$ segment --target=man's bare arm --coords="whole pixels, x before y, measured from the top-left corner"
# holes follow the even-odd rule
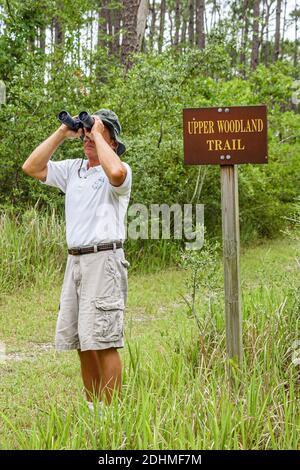
[[[119,157],[109,145],[101,134],[95,134],[94,138],[96,146],[98,157],[101,164],[109,180],[112,185],[117,186],[121,185],[125,179],[127,174],[127,170],[125,166]],[[98,156],[101,155],[101,158]]]
[[[22,170],[28,175],[43,181],[45,181],[47,176],[47,164],[53,154],[60,144],[63,143],[66,138],[75,138],[80,137],[82,130],[81,128],[78,132],[71,131],[63,123],[57,130],[37,147],[30,155],[27,159],[22,166]]]
[[[90,132],[85,129],[85,134],[94,141],[96,146],[99,162],[102,166],[110,182],[114,186],[120,186],[124,181],[126,177],[127,173],[127,169],[119,157],[116,153],[106,141],[102,133],[104,129],[104,125],[101,119],[97,116],[93,116],[95,120],[95,122]]]

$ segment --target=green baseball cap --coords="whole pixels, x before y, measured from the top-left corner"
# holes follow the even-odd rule
[[[122,130],[118,117],[112,110],[104,108],[102,108],[94,113],[94,115],[98,115],[105,125],[107,125],[111,132],[112,137],[117,141],[118,145],[117,150],[116,148],[116,152],[120,157],[126,150],[126,148],[124,144],[121,140],[119,136],[121,134]]]

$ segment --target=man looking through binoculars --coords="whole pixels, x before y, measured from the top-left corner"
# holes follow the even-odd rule
[[[122,384],[122,364],[117,348],[124,348],[124,312],[127,300],[127,269],[129,264],[125,257],[123,246],[125,235],[124,220],[130,198],[132,175],[130,166],[119,158],[126,149],[119,136],[121,128],[117,115],[109,109],[100,109],[90,118],[91,128],[84,126],[74,131],[64,123],[49,137],[34,150],[22,166],[23,171],[44,184],[58,188],[65,193],[66,236],[68,248],[68,255],[61,295],[55,335],[55,346],[58,351],[77,349],[80,358],[82,377],[85,388],[88,405],[92,409],[92,398],[110,403],[114,389],[120,395]],[[78,158],[53,162],[50,157],[66,139],[83,138],[86,160]]]

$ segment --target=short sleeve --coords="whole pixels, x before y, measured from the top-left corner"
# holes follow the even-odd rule
[[[110,185],[112,191],[118,195],[126,195],[130,194],[132,181],[132,171],[130,166],[126,162],[122,161],[123,165],[125,165],[127,170],[127,173],[125,179],[121,185],[119,186],[115,186],[111,184]]]
[[[45,181],[40,180],[41,183],[47,185],[58,188],[65,193],[66,191],[69,174],[70,162],[71,164],[72,160],[68,159],[66,160],[58,161],[54,162],[50,160],[47,165],[47,176]]]

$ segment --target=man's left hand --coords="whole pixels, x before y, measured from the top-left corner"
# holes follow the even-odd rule
[[[90,140],[94,141],[94,138],[96,134],[98,134],[102,135],[104,131],[105,128],[103,123],[101,119],[96,115],[91,116],[93,117],[95,121],[91,131],[89,131],[85,128],[84,130],[85,134]]]

